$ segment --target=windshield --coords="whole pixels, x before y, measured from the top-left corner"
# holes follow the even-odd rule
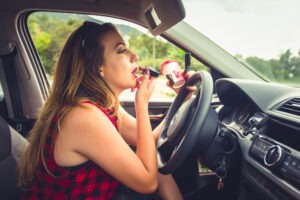
[[[300,13],[298,9],[300,6],[300,1],[296,0],[247,0],[243,1],[229,0],[225,0],[221,1],[217,0],[182,0],[186,11],[186,16],[184,21],[198,30],[242,62],[259,76],[268,81],[300,87],[300,26],[297,25],[300,18]]]

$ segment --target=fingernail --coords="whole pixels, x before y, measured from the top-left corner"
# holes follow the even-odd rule
[[[150,73],[148,68],[144,68],[143,73],[143,75],[149,75],[149,73]]]

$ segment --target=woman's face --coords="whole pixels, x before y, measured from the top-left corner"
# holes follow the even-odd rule
[[[101,37],[102,44],[104,45],[104,61],[100,68],[100,73],[103,78],[113,91],[118,95],[125,89],[132,88],[136,86],[136,78],[137,78],[136,74],[137,66],[136,61],[138,60],[138,56],[134,53],[128,49],[123,39],[117,31],[109,31]]]

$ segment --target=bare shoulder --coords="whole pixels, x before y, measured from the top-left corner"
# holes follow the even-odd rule
[[[116,137],[120,137],[118,132],[110,120],[99,108],[94,105],[90,104],[84,104],[81,106],[77,106],[72,109],[61,123],[60,131],[59,135],[61,140],[65,146],[68,146],[69,150],[73,152],[80,152],[81,155],[86,155],[91,153],[86,151],[95,151],[101,147],[105,146],[104,143],[112,140]]]
[[[55,147],[55,159],[58,164],[62,166],[71,166],[79,164],[84,162],[89,159],[87,155],[88,155],[87,150],[89,150],[97,152],[96,147],[102,146],[104,145],[100,145],[101,141],[106,137],[106,133],[111,133],[112,136],[115,131],[113,126],[107,117],[100,109],[95,106],[91,104],[82,104],[81,106],[77,106],[73,108],[66,116],[61,123],[59,132]]]
[[[72,136],[75,136],[76,133],[80,134],[84,132],[87,133],[92,133],[96,131],[100,128],[104,126],[110,126],[112,125],[110,121],[107,117],[99,108],[94,105],[90,104],[82,104],[81,106],[77,106],[73,108],[72,109],[65,118],[60,125],[61,131],[62,133],[66,133],[67,134],[72,133]]]
[[[68,115],[67,117],[72,118],[75,120],[77,119],[82,120],[82,118],[88,118],[92,117],[92,118],[102,113],[102,111],[94,105],[93,104],[85,103],[81,103],[83,104],[74,107]]]

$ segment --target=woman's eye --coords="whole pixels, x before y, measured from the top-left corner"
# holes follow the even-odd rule
[[[126,49],[121,49],[123,50],[119,50],[118,53],[121,54],[126,52],[128,50]]]

